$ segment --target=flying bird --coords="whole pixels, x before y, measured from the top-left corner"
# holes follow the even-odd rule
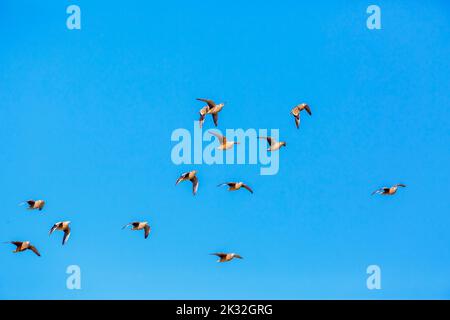
[[[12,241],[10,242],[6,242],[9,243],[13,244],[16,246],[16,250],[12,252],[15,253],[22,252],[28,250],[29,250],[33,251],[36,255],[40,257],[41,256],[37,249],[28,241]]]
[[[214,101],[209,99],[197,98],[198,101],[201,101],[206,103],[207,105],[202,108],[199,113],[200,113],[200,117],[199,122],[200,128],[202,128],[203,123],[207,114],[208,114],[212,115],[214,123],[217,128],[218,124],[218,116],[219,112],[224,108],[225,103],[216,104]]]
[[[301,111],[306,110],[307,112],[310,116],[312,115],[311,110],[308,104],[304,103],[303,103],[296,106],[292,109],[290,113],[294,116],[297,129],[299,128],[300,122],[300,115]]]
[[[270,137],[260,137],[260,139],[266,139],[269,145],[269,149],[268,147],[267,151],[274,151],[279,150],[282,146],[286,147],[286,142],[277,142],[274,138]]]
[[[224,150],[231,149],[235,144],[239,144],[239,142],[231,141],[227,141],[227,138],[224,136],[218,133],[212,131],[208,131],[209,133],[213,135],[219,140],[220,144],[220,146],[216,149],[220,150]]]
[[[44,208],[45,204],[45,201],[43,200],[27,200],[26,202],[22,203],[21,204],[21,205],[26,203],[28,206],[28,208],[26,209],[32,210],[36,210],[36,209],[40,211]]]
[[[144,230],[144,235],[145,239],[147,239],[151,230],[150,225],[149,227],[148,222],[131,222],[123,227],[122,229],[124,229],[128,227],[128,226],[132,226],[131,230],[135,231],[136,230]]]
[[[181,182],[185,181],[189,181],[188,180],[192,182],[193,190],[193,195],[195,196],[197,192],[199,183],[198,179],[196,175],[197,171],[195,170],[192,171],[184,173],[177,179],[176,184],[177,185]]]
[[[385,195],[394,195],[397,191],[399,186],[400,187],[406,187],[406,185],[402,184],[397,184],[391,187],[385,187],[378,189],[373,192],[372,191],[372,195],[376,194]]]
[[[53,225],[49,232],[49,236],[50,235],[56,230],[65,232],[64,233],[62,244],[65,245],[69,238],[71,233],[71,229],[69,225],[72,222],[68,221],[64,221],[62,222],[58,222]]]
[[[234,259],[234,258],[243,259],[243,257],[235,253],[213,253],[210,255],[214,255],[219,257],[219,261],[218,259],[217,262],[228,262]]]
[[[219,184],[218,187],[222,186],[227,185],[229,186],[228,190],[231,191],[235,191],[240,189],[243,188],[247,189],[249,192],[253,194],[253,190],[247,185],[242,182],[227,182],[225,183]]]

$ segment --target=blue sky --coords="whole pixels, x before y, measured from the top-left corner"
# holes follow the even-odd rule
[[[15,0],[0,2],[0,131],[1,203],[0,241],[30,240],[42,251],[41,259],[29,252],[12,255],[13,246],[0,245],[0,299],[335,299],[450,298],[449,168],[450,82],[450,8],[447,1],[375,1],[382,9],[382,30],[369,31],[366,27],[368,1],[247,1],[243,3],[200,1],[46,1],[42,3]],[[288,146],[280,152],[280,172],[274,176],[260,176],[258,165],[176,166],[171,162],[171,132],[178,128],[192,129],[200,106],[197,96],[228,102],[220,116],[219,128],[277,128]],[[197,197],[192,197],[188,183],[174,187],[178,174],[196,168],[201,183]],[[52,223],[71,219],[73,232],[67,246],[61,247],[61,234],[47,235]],[[373,263],[382,269],[382,290],[371,291],[366,288],[366,268]],[[82,290],[66,290],[66,269],[72,263],[81,266]],[[79,4],[82,14],[82,30],[66,29],[66,6]],[[149,220],[153,230],[146,241],[140,233],[120,230],[125,223],[135,220]],[[299,102],[309,102],[314,116],[303,115],[300,131],[296,129],[289,109]],[[256,191],[228,193],[215,185],[226,180],[246,180]],[[400,182],[409,185],[394,197],[370,197],[375,188]],[[218,265],[209,253],[217,251],[239,252],[246,259]],[[42,213],[28,211],[17,204],[29,198],[46,199],[47,205]],[[213,126],[208,118],[206,128]]]

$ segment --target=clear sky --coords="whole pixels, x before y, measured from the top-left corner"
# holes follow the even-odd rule
[[[0,244],[0,299],[216,299],[227,298],[282,299],[345,298],[367,299],[450,298],[449,132],[450,118],[450,4],[446,1],[258,1],[234,2],[204,1],[34,1],[4,0],[0,2],[0,180],[1,202],[0,241],[29,240],[43,253],[40,259],[31,252],[12,254],[13,245]],[[198,96],[228,102],[220,115],[219,128],[276,128],[287,145],[280,153],[280,171],[275,176],[260,176],[258,165],[174,165],[171,160],[171,133],[178,128],[192,129],[199,107]],[[174,187],[180,173],[197,168],[200,184],[198,195],[193,198],[189,182]],[[367,30],[367,6],[374,3],[382,8],[382,30]],[[82,30],[66,29],[67,5],[79,4],[82,14]],[[67,246],[61,246],[62,233],[47,234],[53,222],[72,220],[72,234]],[[66,290],[66,268],[70,265],[80,265],[82,290]],[[299,102],[309,102],[313,116],[303,115],[300,131],[296,129],[289,110]],[[373,291],[366,289],[367,265],[380,265],[382,289]],[[246,190],[229,193],[215,185],[228,180],[246,181],[256,191],[252,196]],[[141,233],[120,229],[132,220],[147,220],[153,229],[146,241]],[[408,185],[393,197],[371,197],[372,190],[400,182]],[[219,265],[209,253],[218,251],[239,252],[245,259]],[[17,205],[28,198],[46,199],[47,205],[41,214]],[[213,128],[209,117],[204,127]]]

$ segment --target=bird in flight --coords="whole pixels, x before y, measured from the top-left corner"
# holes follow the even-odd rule
[[[218,187],[222,186],[227,185],[229,186],[228,190],[231,191],[235,191],[240,189],[243,188],[247,189],[250,193],[253,193],[253,190],[247,185],[242,182],[227,182],[225,183],[219,184]]]
[[[312,115],[311,110],[308,104],[304,103],[303,103],[296,106],[292,109],[290,113],[294,116],[297,129],[299,128],[300,122],[300,115],[301,111],[306,110],[307,112],[310,116]]]
[[[227,138],[224,136],[220,134],[213,131],[208,131],[208,132],[216,137],[219,140],[220,146],[216,149],[221,150],[227,150],[232,148],[235,144],[239,144],[239,142],[231,141],[227,141]]]
[[[121,229],[124,229],[128,227],[128,226],[132,226],[131,230],[135,231],[136,230],[144,230],[144,235],[145,239],[147,239],[151,230],[150,225],[149,227],[148,222],[130,222]]]
[[[16,250],[12,252],[15,253],[22,252],[28,250],[29,250],[33,251],[36,255],[40,257],[41,256],[37,249],[28,241],[12,241],[6,243],[10,243],[16,246]]]
[[[197,171],[195,170],[181,174],[181,176],[177,179],[176,184],[177,185],[181,182],[185,181],[189,181],[188,180],[192,182],[193,190],[193,195],[195,196],[197,192],[199,183],[198,179],[196,175]]]
[[[277,142],[274,138],[270,137],[258,137],[261,139],[266,139],[269,145],[269,149],[268,147],[267,151],[274,151],[279,150],[282,146],[286,147],[286,142]]]
[[[385,195],[394,195],[397,191],[399,186],[400,187],[406,187],[406,185],[402,184],[397,184],[391,187],[385,187],[378,189],[373,192],[372,191],[372,195],[376,194]]]
[[[69,238],[71,233],[71,229],[69,225],[72,222],[68,221],[64,221],[62,222],[58,222],[53,225],[49,232],[49,236],[50,235],[56,230],[65,232],[64,233],[62,244],[65,245]]]
[[[202,128],[203,123],[207,114],[208,114],[212,115],[214,123],[217,128],[218,124],[218,116],[219,112],[224,108],[225,103],[216,104],[214,101],[209,99],[197,98],[198,101],[201,101],[206,103],[207,105],[202,108],[199,113],[200,113],[200,117],[199,122],[200,128]]]
[[[40,211],[44,208],[45,204],[45,201],[43,200],[27,200],[27,201],[20,204],[21,205],[26,203],[28,206],[28,208],[26,209],[32,210],[36,210],[36,209]]]
[[[219,261],[218,259],[217,262],[222,262],[220,263],[227,262],[228,262],[234,259],[234,258],[243,259],[243,257],[235,253],[213,253],[210,255],[214,255],[219,257]]]

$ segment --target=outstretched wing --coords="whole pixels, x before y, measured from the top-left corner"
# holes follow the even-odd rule
[[[19,241],[11,241],[10,243],[16,246],[16,247],[20,247],[21,246],[23,242]]]
[[[57,223],[53,225],[49,232],[49,236],[50,235],[57,229],[59,223]]]
[[[218,187],[226,185],[230,187],[232,187],[236,185],[236,183],[234,182],[224,182],[226,183],[222,183],[218,185]]]
[[[378,189],[374,191],[370,194],[373,195],[380,193],[382,189]]]
[[[222,252],[218,253],[212,253],[209,255],[214,255],[219,257],[222,258],[226,257],[227,254],[225,253],[220,253]]]
[[[309,113],[307,114],[312,115],[312,114],[311,110],[308,104],[304,104],[304,109]]]
[[[295,123],[298,130],[300,123],[300,115],[298,114],[299,115],[294,115],[295,119]]]
[[[196,195],[198,188],[199,182],[197,176],[194,176],[191,180],[191,181],[193,185],[193,194]]]
[[[217,137],[221,144],[226,144],[226,137],[225,137],[220,134],[213,131],[208,131],[208,132],[216,137]]]
[[[218,125],[218,113],[213,113],[212,115],[214,123],[217,128]]]
[[[186,178],[189,174],[189,172],[188,172],[181,174],[181,176],[177,179],[176,184],[176,185],[182,181],[183,179],[187,179]]]
[[[381,188],[380,188],[376,190],[373,193],[372,191],[372,195],[377,194],[381,194],[385,193],[389,191],[389,188],[385,187]]]
[[[202,128],[203,122],[204,124],[205,116],[205,115],[200,114],[200,117],[198,121],[199,121],[199,127]]]
[[[260,139],[266,139],[269,145],[272,146],[272,145],[275,141],[276,140],[270,137],[260,137]]]
[[[195,100],[201,101],[207,103],[210,108],[214,108],[216,105],[214,101],[209,99],[198,98]]]
[[[33,251],[36,255],[40,257],[41,255],[38,251],[35,246],[31,245],[30,244],[29,248],[32,252]]]
[[[145,239],[147,239],[149,235],[151,229],[149,225],[147,225],[149,224],[145,225],[144,229],[145,233],[144,235]]]
[[[242,187],[246,189],[253,194],[253,190],[247,185],[246,184],[242,184]]]
[[[66,244],[66,243],[68,240],[70,236],[71,232],[70,226],[69,228],[68,226],[66,230],[64,230],[64,235],[62,243],[63,245]]]

